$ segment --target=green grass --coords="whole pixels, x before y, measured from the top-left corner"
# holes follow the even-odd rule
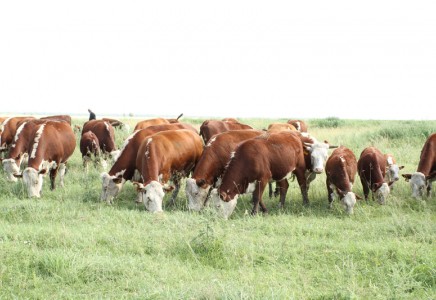
[[[21,182],[14,184],[7,182],[5,173],[0,170],[0,298],[9,299],[98,299],[102,298],[127,299],[330,299],[436,299],[436,198],[420,201],[410,199],[411,187],[402,180],[397,182],[384,207],[372,202],[358,201],[352,216],[347,216],[337,202],[329,212],[324,175],[319,176],[313,183],[309,192],[310,206],[304,207],[296,182],[291,182],[284,209],[277,209],[278,199],[269,199],[265,192],[264,199],[269,211],[269,215],[252,217],[244,214],[252,208],[249,195],[241,197],[233,214],[228,221],[218,219],[213,211],[208,210],[198,213],[189,211],[183,189],[179,194],[177,206],[170,208],[164,207],[164,215],[155,215],[146,211],[143,204],[135,204],[135,191],[130,181],[126,184],[117,201],[111,205],[100,203],[101,183],[99,177],[102,170],[90,168],[89,174],[82,171],[80,151],[76,150],[69,163],[69,171],[65,178],[65,187],[50,192],[48,177],[44,182],[42,199],[29,199]],[[318,126],[319,121],[307,121],[309,132],[319,140],[328,140],[331,144],[344,145],[352,149],[358,158],[364,148],[372,145],[394,156],[399,164],[405,165],[404,173],[415,172],[421,149],[428,135],[436,131],[435,122],[341,120],[341,127]],[[240,120],[260,129],[272,122],[285,120],[258,119]],[[116,145],[121,146],[127,134],[116,130]],[[353,190],[363,197],[358,176]],[[191,119],[184,119],[198,128],[202,122]],[[133,127],[138,120],[123,119]],[[74,119],[74,123],[81,124],[86,120]]]

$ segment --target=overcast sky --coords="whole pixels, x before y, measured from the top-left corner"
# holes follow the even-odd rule
[[[0,1],[0,100],[2,112],[41,112],[86,113],[89,107],[98,115],[130,113],[175,116],[182,112],[189,116],[314,118],[329,117],[375,119],[436,119],[436,1],[239,1],[89,1]]]

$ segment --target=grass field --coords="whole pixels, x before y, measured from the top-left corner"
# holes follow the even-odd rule
[[[421,201],[411,200],[411,187],[401,179],[387,199],[387,205],[381,206],[374,202],[357,201],[353,215],[346,215],[339,203],[335,202],[332,210],[327,210],[328,202],[324,173],[314,181],[309,192],[310,206],[303,206],[300,192],[296,182],[291,182],[284,209],[277,209],[278,199],[270,199],[265,192],[264,200],[269,210],[269,215],[252,217],[244,213],[251,210],[250,195],[240,197],[236,209],[228,221],[218,219],[213,211],[208,210],[198,213],[189,211],[183,189],[179,194],[178,204],[159,215],[147,212],[143,204],[135,204],[136,192],[129,181],[114,204],[100,203],[101,183],[99,175],[103,170],[90,168],[90,173],[83,172],[80,152],[77,148],[68,164],[69,170],[65,177],[65,187],[50,192],[48,176],[44,181],[42,199],[29,199],[21,181],[15,184],[8,182],[2,167],[0,173],[0,299],[97,299],[101,298],[130,299],[420,299],[436,299],[436,204],[435,197]],[[327,140],[333,145],[344,145],[350,148],[358,159],[363,149],[372,145],[394,156],[399,164],[405,166],[401,173],[411,173],[416,171],[421,149],[429,134],[436,132],[436,121],[372,121],[325,119],[307,121],[308,131],[320,141]],[[256,128],[265,128],[270,122],[287,120],[241,119],[242,123],[250,124]],[[363,196],[359,177],[352,191]],[[123,145],[123,132],[116,131],[117,146]],[[181,119],[199,128],[203,120]],[[124,119],[133,129],[137,120]],[[85,119],[74,119],[73,123],[82,124]]]

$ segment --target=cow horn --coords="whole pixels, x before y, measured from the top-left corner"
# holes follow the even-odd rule
[[[303,144],[307,146],[312,147],[313,145],[314,144],[304,142]]]
[[[183,113],[181,114],[177,117],[177,119],[178,121],[180,117],[181,118],[183,115]]]
[[[336,148],[340,147],[339,146],[335,146],[329,145],[329,149]]]

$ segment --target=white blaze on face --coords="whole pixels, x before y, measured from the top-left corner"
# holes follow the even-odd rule
[[[399,172],[400,170],[398,165],[396,164],[391,164],[389,168],[387,174],[389,177],[389,181],[398,181],[399,179]]]
[[[33,158],[37,157],[36,156],[36,153],[40,138],[41,138],[42,134],[43,131],[46,124],[42,124],[36,133],[33,146],[33,149],[30,157]]]
[[[389,187],[387,183],[383,183],[381,187],[380,188],[376,190],[375,195],[377,200],[379,204],[383,205],[386,204],[386,198],[388,195],[390,191]]]
[[[15,182],[17,182],[17,178],[15,178],[13,174],[15,174],[19,173],[19,167],[16,163],[15,159],[11,158],[12,159],[4,159],[3,162],[4,170],[7,174],[7,178],[12,181]]]
[[[162,204],[165,193],[164,193],[162,184],[157,181],[151,181],[149,184],[144,187],[143,186],[142,196],[143,202],[145,206],[148,211],[157,212],[162,212]]]
[[[309,153],[310,151],[310,155],[312,166],[312,171],[318,174],[323,173],[324,171],[324,167],[328,158],[328,153],[329,145],[324,143],[322,143],[315,141],[310,148]]]
[[[393,161],[391,156],[390,155],[387,159],[387,163],[389,166],[393,164]]]
[[[123,177],[120,183],[115,183],[114,180],[116,178],[120,175],[117,174],[124,174],[125,170],[122,172],[118,173],[114,176],[111,176],[107,173],[102,173],[100,176],[102,180],[102,190],[101,201],[106,201],[109,205],[112,198],[116,198],[120,192],[125,182],[125,180]]]
[[[354,193],[352,192],[348,192],[341,200],[341,204],[347,214],[352,214],[354,213],[353,208],[356,203],[356,198]]]
[[[428,184],[424,174],[420,172],[414,172],[411,177],[410,184],[412,188],[412,193],[411,197],[420,200],[425,192],[427,188]]]
[[[219,196],[218,194],[218,190],[217,189],[213,189],[211,193],[211,197],[214,209],[215,209],[218,215],[226,220],[230,217],[234,210],[236,206],[238,197],[239,195],[237,194],[228,202],[223,201]]]
[[[186,179],[186,183],[185,194],[189,201],[189,208],[196,211],[200,211],[203,207],[205,203],[208,193],[211,187],[211,186],[206,184],[201,187],[200,187],[196,184],[196,180],[192,178],[188,178]]]
[[[27,186],[28,190],[28,194],[30,198],[35,197],[40,198],[40,193],[42,189],[43,181],[43,175],[39,174],[40,173],[33,168],[27,167],[23,172],[23,183]]]

